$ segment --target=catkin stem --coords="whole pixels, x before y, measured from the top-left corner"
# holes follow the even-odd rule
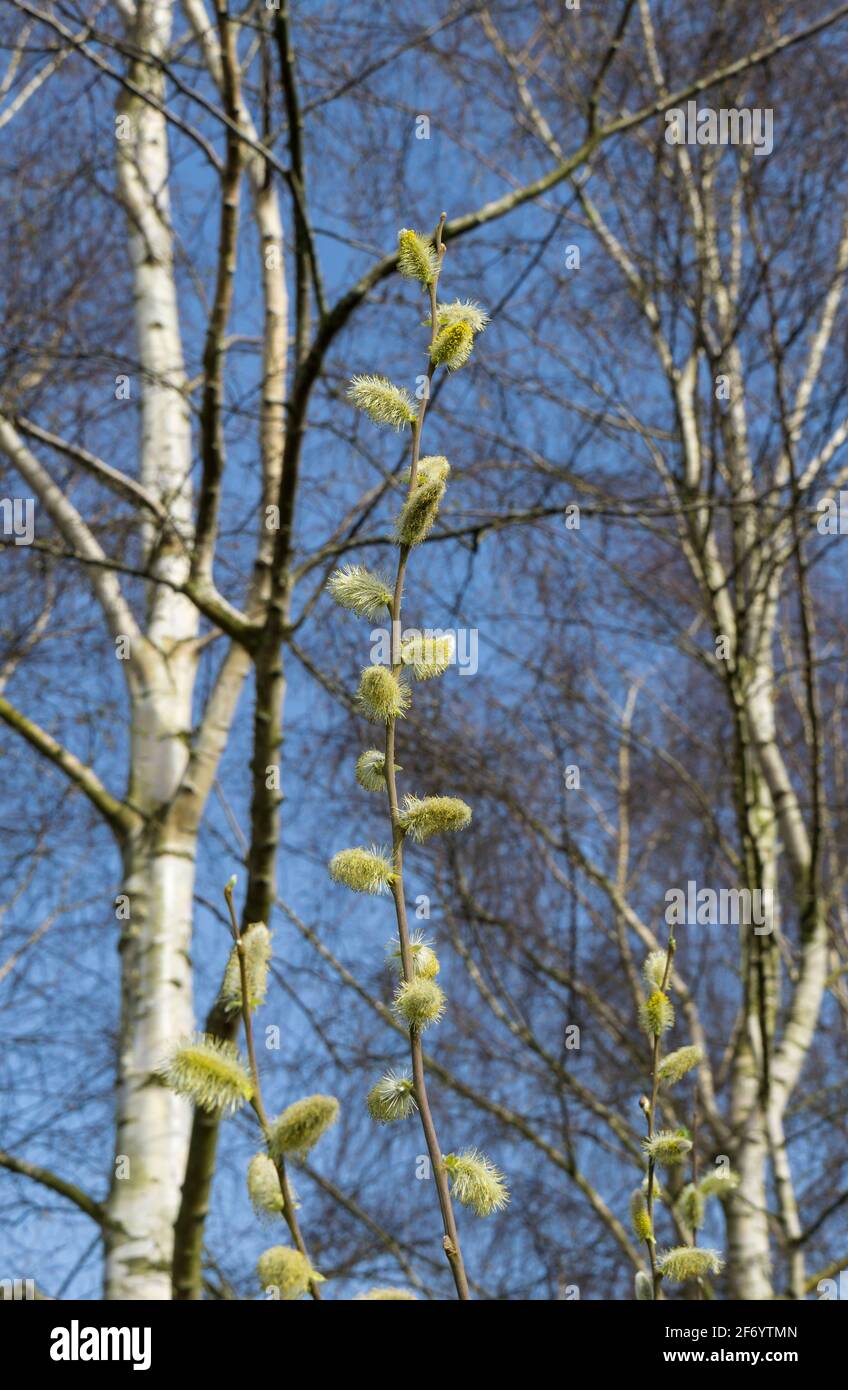
[[[657,1033],[653,1039],[651,1069],[651,1092],[650,1107],[647,1118],[648,1139],[653,1138],[658,1100],[661,1039]],[[654,1200],[655,1160],[651,1154],[648,1164],[648,1178],[646,1204],[652,1236],[654,1227],[653,1214]],[[648,1242],[653,1288],[654,1300],[659,1301],[663,1297],[661,1287],[661,1274],[657,1266],[655,1241]],[[670,931],[665,964],[660,990],[665,994],[675,948],[673,932]]]
[[[235,941],[239,963],[242,1003],[242,1014],[250,1073],[253,1086],[252,1107],[259,1123],[265,1143],[277,1172],[283,1203],[282,1213],[296,1247],[303,1257],[311,1264],[305,1242],[300,1229],[283,1156],[276,1160],[270,1153],[269,1139],[270,1127],[261,1092],[250,1007],[245,951],[233,902],[233,888],[228,884],[224,892],[230,915],[232,932]],[[309,1290],[314,1301],[322,1301],[319,1284],[310,1279]]]
[[[464,1302],[470,1298],[447,1176],[427,1094],[422,1045],[418,1031],[412,1026],[409,1033],[413,1080],[418,1108],[436,1186],[444,1228],[443,1247],[452,1272],[458,1298]],[[412,981],[414,969],[405,904],[403,877],[403,851],[404,831],[400,822],[395,761],[396,719],[390,718],[386,725],[385,763],[387,788],[392,830],[394,880],[392,886],[397,922],[404,981]],[[409,546],[401,545],[391,609],[391,656],[393,673],[397,676],[401,670],[400,647],[400,615]],[[416,486],[422,429],[434,368],[430,360],[427,373],[427,388],[420,401],[417,419],[413,427],[411,466],[408,496]],[[437,332],[437,276],[429,287],[431,311],[431,347]],[[434,237],[440,269],[444,252],[442,233],[446,217],[443,213]]]

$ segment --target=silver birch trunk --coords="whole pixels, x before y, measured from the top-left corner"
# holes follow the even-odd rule
[[[135,652],[131,682],[132,732],[129,801],[145,818],[145,827],[131,838],[124,852],[124,890],[130,910],[121,935],[121,1010],[118,1055],[115,1168],[108,1200],[105,1294],[108,1299],[170,1300],[173,1233],[190,1124],[189,1106],[158,1083],[156,1072],[172,1043],[191,1029],[193,1019],[190,947],[197,824],[175,797],[187,768],[196,664],[197,611],[189,600],[165,585],[152,585],[143,651]],[[191,434],[173,265],[173,245],[168,202],[168,151],[166,118],[140,97],[124,91],[117,112],[128,119],[117,140],[118,187],[127,212],[128,236],[134,279],[136,331],[141,370],[141,482],[168,507],[174,526],[148,557],[155,576],[180,583],[188,574],[184,545],[191,535]],[[129,34],[136,51],[154,58],[165,54],[171,33],[171,0],[139,0]],[[137,87],[161,100],[164,86],[157,66],[140,59],[129,64],[129,76]]]

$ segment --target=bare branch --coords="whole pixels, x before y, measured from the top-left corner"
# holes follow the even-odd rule
[[[42,728],[19,711],[4,696],[0,695],[0,719],[24,738],[34,749],[60,769],[87,797],[104,818],[121,844],[138,823],[138,817],[129,806],[109,793],[95,773]]]
[[[70,1201],[100,1226],[105,1222],[105,1209],[103,1204],[97,1201],[75,1184],[68,1182],[50,1171],[0,1149],[0,1166],[11,1172],[24,1176],[53,1191]]]

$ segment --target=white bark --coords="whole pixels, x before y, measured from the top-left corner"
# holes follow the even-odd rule
[[[119,1043],[116,1119],[116,1168],[107,1205],[106,1297],[112,1299],[170,1299],[173,1230],[190,1124],[190,1108],[157,1081],[156,1070],[175,1041],[190,1030],[193,1018],[190,958],[196,819],[168,812],[186,770],[196,663],[197,612],[191,602],[164,583],[152,587],[149,621],[132,693],[132,760],[128,800],[147,819],[146,829],[131,839],[124,853],[124,890],[131,907],[121,938],[122,1004]],[[151,569],[158,578],[183,583],[188,572],[185,544],[191,531],[191,434],[173,265],[173,244],[169,213],[167,125],[163,115],[138,97],[122,94],[118,111],[129,117],[130,137],[116,141],[119,189],[127,211],[129,244],[134,276],[138,350],[142,374],[140,483],[168,508],[174,526],[158,538],[148,529]],[[171,0],[140,0],[129,34],[139,52],[163,56],[171,33]],[[133,83],[162,100],[162,78],[156,67],[139,60],[130,65]]]
[[[130,900],[132,916],[121,939],[122,1000],[118,1062],[115,1171],[107,1205],[106,1299],[170,1300],[173,1227],[179,1200],[179,1176],[184,1165],[190,1119],[190,1107],[158,1082],[154,1070],[176,1038],[188,1032],[192,1024],[191,981],[189,955],[194,877],[193,846],[166,832],[153,845],[142,839],[126,850],[123,887]]]
[[[735,1168],[740,1178],[739,1188],[727,1205],[727,1253],[731,1297],[738,1300],[766,1300],[772,1296],[771,1268],[765,1175],[768,1150],[762,1108],[758,1102],[759,1078],[751,1048],[743,1047],[734,1064],[730,1121],[734,1131],[739,1134],[735,1158]]]

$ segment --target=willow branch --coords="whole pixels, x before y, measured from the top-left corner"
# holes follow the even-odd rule
[[[451,1199],[448,1179],[427,1094],[421,1039],[419,1029],[411,1024],[409,1034],[413,1081],[419,1114],[429,1154],[444,1226],[444,1249],[453,1275],[458,1298],[465,1302],[469,1297],[468,1286]],[[386,721],[385,770],[393,844],[393,877],[391,888],[396,914],[403,980],[408,982],[414,979],[414,967],[406,912],[403,871],[403,852],[404,832],[399,813],[395,751],[396,718],[392,716]],[[404,544],[400,548],[391,611],[391,662],[393,674],[396,678],[402,668],[400,649],[400,614],[409,546]],[[417,419],[413,426],[411,463],[408,496],[416,488],[422,431],[434,369],[432,360],[428,359],[426,387],[421,394]],[[431,313],[430,346],[434,344],[438,329],[437,302],[438,272],[429,285]],[[440,271],[444,250],[442,234],[446,218],[443,213],[434,237]]]
[[[423,1051],[423,1061],[428,1073],[436,1077],[444,1086],[518,1135],[532,1145],[575,1184],[612,1236],[626,1257],[637,1270],[641,1264],[640,1255],[621,1222],[577,1166],[572,1155],[567,1155],[541,1133],[525,1116],[469,1085],[431,1054]],[[304,938],[339,977],[384,1023],[398,1033],[407,1036],[407,1030],[380,999],[374,997],[334,954],[327,947],[320,934],[301,919],[288,904],[278,897],[277,904]]]

